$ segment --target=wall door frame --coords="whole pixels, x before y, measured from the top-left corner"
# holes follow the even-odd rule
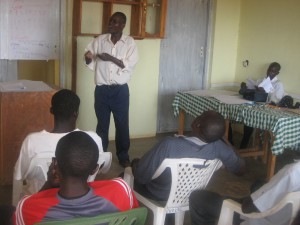
[[[159,82],[158,87],[158,101],[157,124],[157,133],[170,132],[177,131],[178,127],[178,118],[174,117],[172,104],[175,94],[179,91],[185,91],[201,89],[205,89],[210,86],[208,80],[209,63],[211,56],[210,54],[212,22],[212,12],[214,0],[188,0],[184,1],[178,0],[173,0],[168,2],[168,6],[165,39],[161,40],[160,57]],[[190,130],[190,125],[193,118],[187,115],[185,126],[185,130]],[[193,74],[188,77],[187,74]],[[196,30],[197,26],[200,29]]]

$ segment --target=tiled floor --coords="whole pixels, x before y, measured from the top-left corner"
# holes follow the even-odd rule
[[[209,183],[207,188],[211,190],[219,193],[223,195],[231,196],[236,197],[241,197],[245,196],[249,194],[249,187],[255,180],[260,179],[264,179],[266,172],[266,165],[262,164],[259,160],[248,158],[246,159],[247,167],[247,171],[245,175],[238,177],[229,173],[223,169],[218,170],[214,175]],[[152,147],[158,141],[166,135],[165,133],[164,135],[157,135],[157,137],[137,139],[133,139],[131,143],[130,155],[132,159],[136,157],[140,157]],[[115,149],[114,142],[111,142],[109,148],[113,155],[113,159],[110,171],[106,174],[102,175],[98,175],[96,179],[108,179],[116,177],[123,172],[123,168],[119,166],[118,161],[115,155]],[[284,155],[277,157],[276,171],[288,162],[292,162],[293,158],[299,157],[299,153],[294,151],[287,151]],[[8,204],[11,202],[11,198],[12,190],[11,186],[0,186],[0,204]],[[152,223],[152,216],[150,210],[148,215],[147,225]],[[185,218],[185,225],[190,224],[189,214],[187,212]],[[241,135],[235,133],[235,142],[239,144],[240,137]],[[174,135],[172,134],[167,134],[168,135]]]

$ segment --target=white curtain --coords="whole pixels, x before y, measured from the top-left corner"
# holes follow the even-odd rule
[[[17,62],[16,60],[12,60],[0,59],[0,82],[12,81],[18,79],[17,72]],[[4,25],[7,24],[7,19],[8,19],[5,13],[3,12],[7,11],[7,0],[6,1],[0,0],[0,31],[1,29],[0,36],[0,42],[1,40],[0,49],[0,57],[4,49],[1,49],[8,47],[5,45],[2,43],[6,43],[7,35],[7,33]]]

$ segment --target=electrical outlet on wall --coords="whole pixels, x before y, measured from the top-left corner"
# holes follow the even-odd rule
[[[243,66],[246,67],[248,67],[249,63],[249,60],[244,60],[243,62]]]

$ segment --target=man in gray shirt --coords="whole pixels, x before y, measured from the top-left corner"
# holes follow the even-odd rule
[[[222,115],[214,111],[205,111],[192,122],[192,136],[190,137],[183,136],[175,137],[167,137],[157,144],[140,159],[134,159],[132,162],[132,167],[134,178],[134,189],[141,194],[147,197],[155,200],[164,201],[168,199],[171,186],[171,177],[170,170],[166,170],[156,179],[152,180],[153,175],[165,158],[200,158],[209,160],[220,159],[227,170],[235,174],[240,175],[244,173],[245,167],[245,161],[237,155],[231,146],[230,146],[222,139],[225,133],[225,121]]]

